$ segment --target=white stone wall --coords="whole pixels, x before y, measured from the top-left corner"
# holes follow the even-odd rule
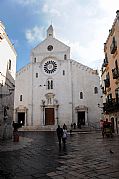
[[[10,41],[8,38],[8,37],[5,31],[4,32],[5,28],[4,30],[1,22],[0,23],[0,33],[3,34],[3,38],[0,42],[0,71],[5,77],[1,76],[0,77],[0,83],[3,83],[4,86],[5,80],[6,75],[8,68],[8,63],[10,59],[11,61],[11,70],[9,70],[9,72],[15,81],[16,67],[16,54],[15,50]]]
[[[57,59],[64,60],[64,57],[65,53],[67,55],[67,59],[70,59],[70,47],[69,47],[65,45],[61,42],[54,38],[50,37],[49,38],[43,41],[42,43],[32,50],[31,55],[31,62],[34,62],[34,59],[35,57],[37,62],[41,62],[44,59],[51,56],[53,57],[57,57]],[[52,51],[48,51],[47,49],[48,45],[49,45],[52,44],[53,48],[53,50]]]
[[[14,89],[16,69],[16,57],[17,55],[15,50],[5,31],[5,28],[2,22],[0,20],[0,138],[6,138],[4,139],[10,138],[12,134],[11,129],[11,125],[13,118],[14,93]],[[8,105],[9,109],[7,112],[8,119],[4,120],[4,107]],[[9,61],[11,61],[11,64],[12,65],[9,66]],[[10,67],[11,66],[11,68],[8,68]]]
[[[98,106],[98,102],[99,104],[101,101],[101,96],[100,81],[99,77],[95,72],[95,71],[85,66],[74,61],[73,60],[71,64],[72,66],[72,74],[73,92],[73,104],[74,110],[77,105],[83,105],[87,107],[88,107],[88,121],[92,123],[99,122],[99,121],[101,117],[101,110]],[[73,117],[74,115],[74,120],[77,124],[77,118],[75,110],[72,111],[74,111]],[[98,93],[96,94],[94,94],[94,88],[97,87],[98,89]],[[80,99],[80,92],[83,92],[83,99]]]

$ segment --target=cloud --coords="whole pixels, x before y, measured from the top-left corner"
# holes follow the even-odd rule
[[[65,43],[71,47],[71,58],[75,59],[84,64],[95,68],[101,65],[103,61],[104,55],[103,49],[103,45],[106,40],[108,36],[108,32],[112,25],[116,14],[117,7],[119,7],[119,1],[117,0],[113,2],[110,0],[72,0],[54,0],[56,1],[48,0],[41,1],[33,0],[20,0],[16,1],[23,5],[33,5],[31,10],[35,12],[39,19],[39,14],[42,15],[46,28],[37,25],[30,29],[26,30],[25,34],[27,41],[31,44],[43,40],[45,36],[44,34],[45,30],[50,24],[51,20],[56,34],[56,38],[60,40]]]
[[[36,26],[31,29],[27,29],[25,33],[26,38],[29,44],[30,42],[30,44],[33,43],[31,44],[37,43],[42,40],[44,39],[44,27],[40,27]]]
[[[60,12],[55,8],[51,8],[51,10],[48,5],[49,4],[44,4],[42,8],[42,12],[45,13],[47,13],[51,15],[52,16],[61,16]]]
[[[48,23],[48,26],[52,18],[52,21],[55,26],[56,38],[65,40],[62,42],[67,42],[68,44],[71,48],[71,57],[76,59],[80,62],[96,68],[96,64],[98,66],[102,64],[104,56],[103,47],[103,45],[106,40],[108,36],[109,29],[110,29],[113,23],[116,13],[117,7],[119,7],[119,0],[115,0],[113,3],[112,0],[90,0],[86,1],[80,0],[57,0],[52,3],[52,0],[46,0],[43,5],[42,12],[46,15]],[[53,12],[58,12],[56,13],[51,13]]]

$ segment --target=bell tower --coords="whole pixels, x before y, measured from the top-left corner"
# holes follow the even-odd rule
[[[47,39],[49,37],[53,37],[53,28],[51,24],[47,30]]]

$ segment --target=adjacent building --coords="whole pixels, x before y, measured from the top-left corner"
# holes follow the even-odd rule
[[[11,133],[11,125],[13,118],[13,114],[14,96],[15,81],[16,67],[16,52],[8,36],[5,31],[5,27],[3,23],[0,20],[0,139],[6,138],[10,138],[12,134]]]
[[[63,125],[64,123],[69,126],[73,123],[84,125],[90,125],[94,126],[98,125],[101,117],[101,110],[98,106],[98,103],[100,103],[101,98],[100,80],[97,71],[90,68],[70,58],[70,47],[61,42],[54,37],[54,30],[51,24],[47,31],[47,38],[43,41],[33,49],[32,48],[30,59],[30,63],[17,72],[16,76],[15,91],[14,116],[15,121],[24,125],[24,129],[34,129],[44,128],[55,129],[58,124]]]
[[[119,120],[119,10],[115,13],[117,14],[111,29],[109,30],[109,34],[107,38],[106,42],[104,45],[104,49],[105,57],[104,62],[102,66],[102,72],[101,77],[102,85],[103,97],[104,113],[104,117],[109,119],[112,122],[113,126],[113,131],[117,132],[118,134]]]

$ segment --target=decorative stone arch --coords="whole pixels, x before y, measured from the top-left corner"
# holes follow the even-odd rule
[[[47,93],[46,95],[45,93],[45,97],[41,102],[42,116],[42,125],[47,125],[46,120],[47,115],[46,117],[46,111],[50,110],[49,111],[51,110],[49,109],[53,110],[54,114],[53,113],[54,119],[54,123],[52,124],[49,123],[49,125],[58,125],[59,123],[58,110],[59,106],[58,101],[55,97],[55,94],[51,93]]]

